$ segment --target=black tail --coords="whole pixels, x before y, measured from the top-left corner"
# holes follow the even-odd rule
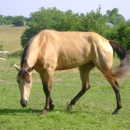
[[[115,51],[116,52],[121,62],[120,61],[120,65],[119,68],[115,71],[113,73],[113,77],[116,78],[121,78],[122,77],[128,72],[130,63],[129,61],[129,57],[128,53],[123,46],[122,46],[114,41],[110,40],[109,41],[109,42],[112,47],[114,52]]]

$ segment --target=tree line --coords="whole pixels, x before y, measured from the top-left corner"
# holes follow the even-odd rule
[[[126,21],[124,17],[120,14],[119,15],[119,10],[116,8],[115,8],[111,10],[107,10],[105,15],[101,14],[101,7],[100,5],[96,11],[93,11],[93,10],[85,14],[81,13],[82,14],[77,13],[73,13],[72,10],[68,10],[64,12],[60,10],[55,7],[51,8],[47,8],[41,7],[40,10],[35,12],[31,13],[29,18],[28,18],[21,16],[12,17],[12,16],[1,17],[1,14],[0,16],[0,23],[2,20],[1,20],[3,18],[3,21],[5,24],[10,24],[20,23],[21,20],[21,23],[22,23],[26,22],[26,25],[30,26],[23,32],[23,33],[21,37],[21,44],[23,48],[29,39],[40,31],[44,29],[52,29],[60,31],[93,31],[98,33],[108,39],[111,39],[116,41],[123,45],[127,50],[130,50],[130,43],[129,45],[130,39],[130,20]],[[19,24],[19,26],[23,26],[22,24],[21,25]]]
[[[4,16],[0,14],[0,24],[3,25],[11,25],[11,24],[15,26],[20,26],[29,25],[29,20],[30,22],[29,18],[25,17],[21,15],[22,16]]]

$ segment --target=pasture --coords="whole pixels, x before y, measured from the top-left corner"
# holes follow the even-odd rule
[[[5,50],[9,52],[10,54],[15,52],[17,51],[21,51],[20,38],[23,32],[27,27],[13,27],[10,25],[6,25],[4,26],[0,26],[0,44],[4,45],[3,46],[3,50]]]
[[[0,60],[0,130],[24,130],[22,129],[31,130],[81,130],[118,130],[130,130],[130,73],[128,73],[124,80],[119,81],[123,108],[120,111],[120,115],[111,115],[111,114],[116,106],[115,94],[109,83],[105,79],[99,71],[95,67],[92,71],[90,75],[90,82],[92,86],[81,98],[74,107],[74,108],[69,114],[66,110],[67,106],[72,98],[78,93],[81,88],[81,82],[79,77],[79,73],[77,68],[69,70],[63,71],[57,71],[54,76],[53,84],[52,89],[52,98],[54,102],[55,106],[54,110],[49,112],[45,115],[41,115],[40,112],[43,109],[45,101],[45,96],[43,92],[42,85],[39,76],[35,71],[33,74],[33,84],[30,96],[29,104],[28,104],[27,108],[22,108],[19,101],[20,99],[20,94],[16,80],[17,72],[12,65],[15,63],[19,65],[20,63],[20,57],[16,58],[10,58],[6,61]],[[115,57],[114,64],[115,68],[119,63]],[[18,43],[18,50],[21,50],[19,43],[14,42],[14,46]],[[14,51],[12,46],[10,52],[15,52],[17,48],[14,47]],[[17,36],[17,33],[14,33],[14,40]],[[10,44],[8,44],[5,47],[9,49]],[[10,33],[5,33],[6,36],[8,34]],[[20,42],[20,36],[18,40]],[[26,28],[22,28],[23,30]],[[5,36],[3,37],[9,37]]]

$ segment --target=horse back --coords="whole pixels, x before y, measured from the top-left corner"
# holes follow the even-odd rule
[[[82,65],[99,59],[99,55],[102,60],[105,56],[107,52],[108,53],[112,52],[112,47],[110,45],[108,41],[108,40],[97,34],[92,32],[61,32],[50,30],[45,30],[41,32],[41,38],[44,39],[44,43],[43,40],[40,40],[43,47],[40,48],[42,48],[40,52],[41,58],[42,56],[42,60],[44,56],[44,63],[51,64],[58,70],[59,69],[68,69],[78,67]],[[112,57],[113,53],[111,53],[110,57],[111,55]]]

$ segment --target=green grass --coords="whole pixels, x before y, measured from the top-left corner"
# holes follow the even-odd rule
[[[2,42],[3,48],[3,50],[5,50],[9,52],[9,54],[13,53],[17,51],[21,51],[22,47],[21,49],[20,41],[21,43],[20,38],[23,32],[27,27],[24,26],[20,27],[15,27],[11,25],[6,25],[4,26],[0,26],[0,45]]]
[[[1,71],[0,78],[0,130],[24,130],[22,129],[31,130],[69,130],[102,130],[130,130],[130,98],[129,94],[130,92],[130,88],[129,73],[123,81],[120,81],[122,102],[124,107],[121,110],[119,115],[111,115],[116,106],[116,102],[115,95],[111,87],[99,71],[95,68],[91,73],[90,77],[92,88],[87,92],[81,98],[74,107],[73,111],[69,113],[66,110],[67,106],[70,101],[80,90],[81,84],[79,76],[78,69],[69,70],[65,71],[59,71],[55,73],[52,90],[52,98],[54,101],[55,106],[55,110],[49,112],[45,115],[41,115],[40,112],[44,108],[45,100],[45,96],[42,90],[42,85],[38,74],[33,72],[33,86],[31,92],[29,103],[27,108],[22,108],[19,102],[20,98],[20,94],[16,80],[17,73],[13,66],[14,61],[17,65],[20,61],[20,59],[9,59],[5,61],[0,61],[0,73]]]

